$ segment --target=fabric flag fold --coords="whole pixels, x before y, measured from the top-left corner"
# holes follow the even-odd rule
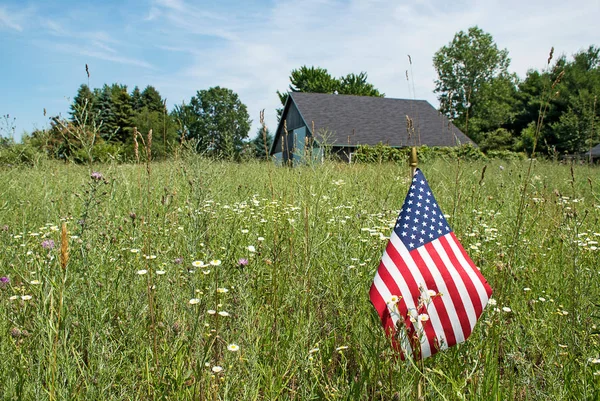
[[[413,354],[415,358],[426,358],[441,350],[465,341],[469,336],[492,294],[492,289],[459,242],[440,209],[422,172],[416,169],[407,195],[383,255],[370,290],[370,298],[380,317],[386,333],[392,337],[394,346],[404,354]]]

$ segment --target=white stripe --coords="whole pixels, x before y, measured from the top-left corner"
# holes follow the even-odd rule
[[[442,261],[446,266],[458,291],[466,312],[471,330],[472,330],[477,321],[476,313],[467,289],[466,284],[462,279],[458,271],[451,261],[439,239],[437,239],[431,243],[438,253]],[[452,239],[451,234],[444,235],[448,241]],[[470,266],[468,266],[469,270]]]
[[[391,299],[392,295],[389,290],[389,289],[379,274],[379,271],[377,271],[373,283],[377,291],[386,304]],[[412,349],[409,341],[406,335],[406,330],[404,329],[399,334],[401,346],[406,352],[407,356],[412,355]],[[397,324],[400,317],[397,313],[392,313],[388,304],[388,310],[392,319],[394,326],[394,330],[396,330]]]
[[[487,293],[482,282],[466,259],[464,257],[455,240],[449,235],[447,239],[456,257],[459,262],[464,268],[466,272],[469,276],[475,287],[479,296],[481,302],[481,306],[482,310],[485,309],[488,299]]]
[[[430,272],[436,284],[438,291],[442,293],[441,299],[449,318],[456,342],[459,343],[464,342],[464,335],[459,317],[457,315],[455,306],[445,282],[438,268],[425,247],[423,246],[418,249],[418,251]],[[448,343],[444,332],[442,331],[443,339],[444,337],[446,348]],[[442,336],[438,335],[438,339]]]
[[[394,231],[392,233],[390,241],[398,252],[407,266],[417,285],[421,285],[426,293],[429,289],[427,287],[424,279],[416,264],[410,255],[410,251],[404,246],[404,244]],[[447,348],[447,342],[445,334],[443,330],[444,329],[434,304],[430,304],[428,307],[428,313],[430,316],[430,321],[433,327],[439,344],[443,344],[443,348]],[[429,310],[431,307],[431,313]],[[428,348],[429,344],[427,344]]]
[[[410,309],[416,310],[416,304],[415,304],[411,293],[406,282],[396,266],[386,251],[385,251],[382,257],[382,263],[384,267],[388,272],[400,290],[403,299],[400,301],[405,303],[410,314]],[[432,354],[426,335],[420,335],[421,353],[422,358],[426,358]],[[413,324],[417,332],[424,334],[421,322],[417,320],[417,322]]]

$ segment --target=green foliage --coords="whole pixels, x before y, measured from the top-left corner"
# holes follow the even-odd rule
[[[530,124],[537,122],[540,112],[545,112],[537,144],[542,152],[555,153],[577,153],[584,152],[600,141],[600,109],[596,101],[600,95],[600,48],[591,46],[586,50],[576,53],[570,62],[565,56],[560,57],[547,71],[529,71],[525,80],[519,84],[518,102],[516,106],[517,111],[512,129],[515,132],[520,132],[522,138],[527,138],[528,152],[534,147]]]
[[[487,132],[482,135],[482,138],[479,143],[480,148],[483,152],[487,152],[491,150],[502,151],[508,150],[512,150],[515,144],[515,140],[511,132],[503,128],[499,128],[492,132]]]
[[[352,160],[359,163],[384,163],[388,162],[401,163],[408,163],[410,152],[410,147],[395,148],[381,143],[373,146],[365,145],[359,146],[353,155]],[[418,158],[420,162],[430,162],[437,159],[448,160],[459,158],[470,161],[486,160],[486,155],[479,149],[469,144],[453,147],[431,147],[423,146],[417,147]]]
[[[506,122],[510,115],[509,111],[516,78],[508,73],[508,67],[510,63],[507,49],[499,50],[493,40],[492,36],[476,26],[469,28],[468,32],[461,31],[456,34],[450,44],[444,46],[435,53],[433,61],[439,78],[435,81],[435,92],[439,94],[440,110],[452,120],[456,126],[464,132],[472,139],[476,139],[481,129],[487,130],[491,127],[469,127],[471,118],[479,118],[479,123],[485,123],[491,116],[495,121],[489,123]],[[498,98],[495,92],[500,88],[503,93]]]
[[[22,143],[15,143],[10,139],[2,141],[0,145],[0,167],[27,165],[28,166],[36,166],[41,162],[46,159],[44,154],[40,152],[37,148],[30,143],[28,137],[22,138]]]
[[[47,161],[43,168],[4,169],[0,175],[0,277],[9,277],[0,287],[0,378],[2,398],[8,400],[389,400],[417,400],[416,383],[423,378],[422,395],[427,400],[595,400],[600,397],[598,324],[599,267],[600,169],[535,162],[532,180],[522,180],[530,162],[475,162],[438,159],[420,163],[440,207],[463,246],[493,288],[496,305],[488,304],[467,341],[425,360],[422,369],[399,358],[386,337],[367,294],[410,181],[407,164],[325,164],[287,169],[260,163],[236,164],[195,157],[152,164],[149,175],[145,166],[108,164],[93,166],[104,178],[91,179],[89,167]],[[60,265],[60,225],[66,222],[69,259],[65,269]],[[522,215],[522,230],[514,236],[517,215]],[[524,206],[519,206],[523,187],[528,187]]]
[[[290,79],[289,92],[297,92],[320,93],[332,94],[336,92],[340,94],[351,95],[384,97],[384,94],[379,92],[373,85],[367,82],[368,77],[366,72],[362,72],[358,74],[351,73],[345,76],[338,78],[333,77],[325,68],[311,66],[309,69],[306,65],[291,71]],[[285,105],[288,96],[288,92],[284,92],[276,91],[282,105]],[[277,109],[278,120],[284,109]]]
[[[241,101],[236,93],[229,89],[216,86],[207,90],[201,90],[191,98],[190,103],[177,107],[174,113],[174,117],[180,127],[180,133],[187,141],[194,140],[196,151],[214,156],[223,156],[233,160],[242,150],[244,139],[248,137],[251,122],[246,107]]]

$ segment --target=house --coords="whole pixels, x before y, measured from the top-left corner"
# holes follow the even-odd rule
[[[455,146],[474,143],[426,100],[414,100],[345,95],[295,92],[291,92],[288,97],[269,153],[280,161],[301,160],[309,155],[314,158],[322,157],[324,147],[329,149],[332,154],[337,154],[342,160],[351,161],[352,154],[359,145],[376,145],[380,143],[394,147],[401,147],[417,145],[438,146]],[[407,124],[408,118],[412,123],[412,129]]]
[[[598,144],[589,151],[588,154],[590,157],[590,161],[592,162],[600,160],[600,144]]]

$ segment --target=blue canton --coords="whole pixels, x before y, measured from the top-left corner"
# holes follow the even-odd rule
[[[418,168],[413,178],[410,188],[398,217],[394,230],[396,234],[402,241],[409,251],[415,249],[451,232],[451,230],[438,205],[422,172]]]

